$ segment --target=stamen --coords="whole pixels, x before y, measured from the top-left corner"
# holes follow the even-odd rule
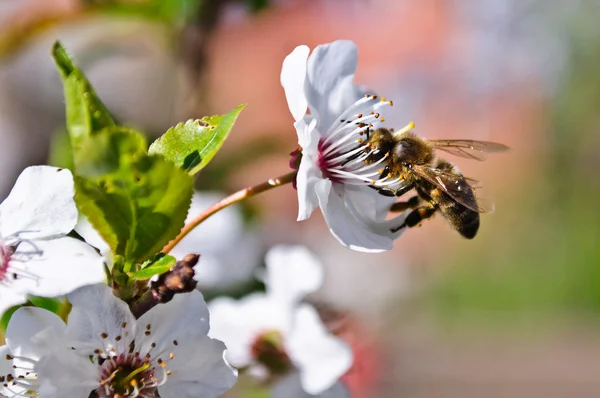
[[[411,130],[415,128],[415,123],[411,121],[411,122],[407,124],[404,128],[398,130],[398,131],[394,133],[394,136],[398,136]]]

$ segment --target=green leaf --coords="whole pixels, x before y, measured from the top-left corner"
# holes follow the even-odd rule
[[[0,327],[3,332],[5,332],[12,316],[18,309],[22,307],[21,305],[17,305],[12,307],[5,311],[2,315],[0,319]]]
[[[63,84],[66,104],[67,126],[71,140],[71,144],[75,152],[77,152],[81,144],[89,137],[93,134],[98,132],[104,128],[115,125],[114,121],[107,109],[97,96],[88,80],[74,63],[64,47],[58,41],[53,45],[51,54],[61,75]]]
[[[240,105],[228,114],[221,116],[215,115],[196,120],[189,120],[184,123],[180,123],[170,129],[150,146],[149,154],[160,154],[177,166],[188,172],[190,175],[194,175],[207,165],[216,153],[220,149],[245,105]]]
[[[135,272],[131,272],[129,275],[130,278],[134,280],[142,280],[149,279],[155,275],[164,273],[170,270],[176,263],[176,258],[168,255],[163,255],[149,261],[143,266],[141,270]]]
[[[64,299],[49,298],[36,296],[28,296],[28,301],[32,303],[36,307],[45,309],[53,313],[58,314],[60,313],[65,301]]]
[[[125,265],[124,271],[128,272],[133,264],[142,262],[161,250],[163,246],[176,236],[184,224],[193,191],[193,180],[189,175],[160,156],[149,156],[144,152],[145,142],[142,136],[134,131],[118,127],[110,127],[91,137],[82,147],[80,165],[75,176],[76,200],[79,210],[86,215],[91,223],[110,246],[114,254],[123,256]]]

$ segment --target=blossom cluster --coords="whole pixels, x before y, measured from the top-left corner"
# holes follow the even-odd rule
[[[369,93],[352,82],[357,64],[357,49],[353,42],[341,41],[316,47],[311,54],[308,46],[299,46],[284,59],[281,79],[301,148],[295,152],[295,170],[287,180],[271,180],[260,188],[248,189],[210,206],[193,189],[193,176],[203,168],[220,147],[243,106],[226,115],[179,123],[148,147],[142,134],[115,122],[87,80],[58,42],[52,51],[65,87],[67,122],[73,153],[72,170],[39,165],[25,169],[0,207],[0,312],[5,314],[5,343],[0,361],[0,397],[158,397],[216,397],[230,389],[244,372],[270,388],[273,397],[345,397],[350,393],[339,379],[352,367],[353,355],[349,346],[329,330],[307,297],[322,286],[324,275],[318,259],[303,246],[277,246],[268,251],[260,280],[265,288],[237,299],[220,295],[206,303],[204,295],[217,293],[234,280],[251,276],[258,250],[244,249],[253,238],[231,230],[217,234],[217,217],[229,217],[220,224],[241,223],[223,208],[254,193],[295,179],[299,203],[298,220],[305,220],[319,206],[332,234],[349,249],[370,252],[389,250],[407,214],[387,218],[395,199],[381,195],[374,187],[394,187],[399,179],[381,177],[381,162],[365,162],[368,149],[362,137],[385,123],[384,113],[393,102]]]

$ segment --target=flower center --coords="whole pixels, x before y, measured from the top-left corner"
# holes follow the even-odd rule
[[[389,179],[382,175],[382,171],[388,158],[389,154],[385,154],[375,161],[365,162],[374,148],[374,144],[369,139],[372,132],[386,120],[382,115],[380,108],[393,105],[392,101],[388,101],[375,95],[368,94],[353,104],[340,115],[319,141],[318,150],[318,165],[324,176],[336,182],[348,185],[369,185],[386,186],[398,184],[401,180],[397,178]]]
[[[141,343],[147,348],[146,352],[140,352],[136,347],[136,341],[126,343],[129,330],[125,322],[121,324],[122,334],[115,336],[109,336],[107,332],[100,335],[103,343],[102,348],[95,351],[94,362],[100,365],[100,385],[96,390],[97,398],[156,398],[158,386],[164,384],[172,373],[167,367],[168,361],[174,358],[175,354],[169,350],[170,345],[166,346],[162,351],[156,352],[157,343],[153,342],[147,345],[145,340],[152,337],[152,328],[150,324],[146,325],[143,338],[138,347],[142,347]],[[173,347],[178,346],[178,340],[172,342]]]
[[[16,247],[12,246],[5,245],[5,243],[0,237],[0,283],[4,280],[9,272],[9,265],[11,258],[15,251]]]
[[[27,278],[37,280],[37,276],[32,274],[26,270],[19,267],[19,263],[25,262],[42,255],[42,251],[37,247],[33,241],[16,236],[4,238],[0,237],[0,285],[8,286],[15,280],[21,278]]]
[[[285,351],[283,337],[279,331],[275,330],[271,330],[260,334],[254,341],[251,346],[252,355],[256,361],[265,366],[272,375],[279,374],[285,374],[293,367],[290,359]]]
[[[123,354],[106,359],[101,366],[101,385],[97,392],[99,397],[113,398],[122,397],[146,397],[150,398],[155,397],[155,392],[158,381],[154,375],[154,368],[148,359],[143,359],[133,353]]]

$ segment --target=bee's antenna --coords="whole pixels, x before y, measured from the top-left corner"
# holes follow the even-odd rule
[[[407,124],[404,128],[400,129],[394,133],[393,132],[394,137],[396,137],[415,128],[415,123],[411,121],[411,122]]]

